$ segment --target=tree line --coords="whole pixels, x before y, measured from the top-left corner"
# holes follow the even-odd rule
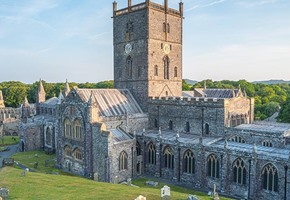
[[[282,122],[290,122],[290,87],[288,83],[280,84],[276,84],[268,85],[260,83],[256,84],[245,81],[247,80],[232,81],[228,80],[218,81],[207,80],[199,82],[193,85],[187,84],[184,79],[182,83],[182,88],[185,92],[187,90],[191,90],[194,88],[203,88],[206,81],[206,88],[234,89],[240,87],[246,92],[248,97],[252,97],[255,98],[255,120],[263,120],[271,116],[280,109],[280,113],[277,119]],[[0,90],[2,90],[5,103],[6,107],[17,107],[24,102],[24,98],[27,97],[30,103],[35,103],[36,99],[36,94],[38,86],[38,81],[31,84],[27,84],[17,81],[10,81],[6,82],[0,82]],[[46,81],[42,81],[45,90],[47,99],[58,96],[60,92],[64,90],[64,83],[47,83]],[[95,83],[77,83],[73,82],[69,83],[71,89],[75,86],[79,88],[113,88],[114,84],[113,80],[112,80]]]

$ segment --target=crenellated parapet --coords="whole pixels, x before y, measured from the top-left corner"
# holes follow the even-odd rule
[[[156,3],[149,1],[151,0],[146,0],[145,2],[134,5],[133,6],[131,0],[128,0],[128,7],[118,10],[117,7],[117,3],[115,0],[113,3],[113,17],[118,16],[132,12],[133,12],[149,8],[151,8],[158,11],[165,12],[172,15],[177,16],[183,17],[183,4],[181,1],[179,5],[179,10],[173,9],[168,7],[168,0],[165,0],[163,5]]]
[[[212,98],[198,97],[171,97],[167,96],[169,97],[149,97],[149,103],[154,104],[175,104],[186,105],[190,105],[195,106],[193,105],[200,106],[214,105],[217,106],[224,106],[225,99]]]

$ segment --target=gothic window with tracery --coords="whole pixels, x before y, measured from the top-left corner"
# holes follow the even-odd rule
[[[155,166],[156,162],[156,151],[155,146],[152,142],[148,147],[148,163],[150,164],[154,164]]]
[[[77,148],[75,149],[73,155],[74,153],[74,157],[76,160],[80,160],[80,162],[83,158],[82,153],[80,149]]]
[[[184,171],[185,173],[189,173],[191,174],[195,173],[195,161],[194,156],[192,151],[188,150],[184,153],[183,161],[184,159]]]
[[[263,140],[262,145],[268,147],[272,147],[272,143],[269,141],[264,141]]]
[[[81,121],[77,119],[77,120],[74,121],[74,138],[78,140],[81,140],[83,136],[82,134],[82,130]]]
[[[164,164],[165,168],[172,169],[174,168],[174,155],[171,148],[169,147],[167,147],[164,152]]]
[[[126,152],[125,151],[121,152],[121,153],[119,157],[119,170],[127,170],[128,168],[128,156]]]
[[[245,185],[246,183],[246,176],[247,172],[246,171],[246,167],[244,161],[242,159],[238,158],[234,163],[233,165],[234,181],[236,183]]]
[[[209,177],[215,178],[219,178],[219,161],[215,155],[213,154],[209,156],[207,160],[208,173],[207,173]]]
[[[266,191],[267,190],[275,192],[278,192],[278,172],[276,168],[271,164],[267,164],[269,165],[265,166],[262,172],[263,178],[263,187]]]
[[[65,156],[71,157],[72,155],[72,150],[70,146],[66,145],[64,149]]]
[[[138,141],[136,144],[136,152],[137,156],[141,155],[141,147]]]
[[[238,136],[235,136],[230,139],[230,140],[234,142],[242,143],[246,143],[244,139],[242,137]]]
[[[72,129],[71,131],[72,128],[71,123],[69,119],[65,119],[64,125],[65,133],[65,137],[71,138],[72,136]]]

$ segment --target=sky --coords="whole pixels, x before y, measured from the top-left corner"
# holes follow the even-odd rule
[[[67,79],[71,82],[96,82],[113,79],[113,43],[112,1],[100,0],[0,0],[0,82],[14,80],[30,83],[42,79],[48,82],[63,82]],[[249,81],[277,79],[290,80],[290,0],[183,0],[184,4],[183,57],[183,78],[198,80],[210,79],[217,80],[236,80],[245,79]],[[180,0],[169,0],[169,6],[177,10]],[[127,0],[117,0],[119,10],[127,5]],[[133,0],[134,5],[146,0]],[[151,0],[162,5],[164,0]]]

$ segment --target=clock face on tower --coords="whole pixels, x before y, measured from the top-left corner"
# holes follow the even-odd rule
[[[128,54],[132,51],[132,45],[130,44],[126,44],[125,49],[125,53]]]
[[[165,54],[169,54],[170,52],[170,45],[169,44],[165,44],[163,49]]]

